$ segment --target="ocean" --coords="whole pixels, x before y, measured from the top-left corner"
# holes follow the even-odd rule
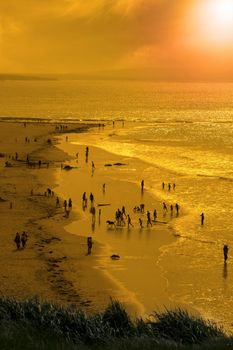
[[[233,83],[160,83],[137,81],[0,81],[0,120],[52,121],[67,122],[75,120],[104,122],[108,125],[99,138],[98,131],[88,133],[88,144],[99,147],[113,153],[126,157],[133,157],[147,164],[142,170],[141,177],[154,196],[169,203],[180,203],[182,216],[172,223],[172,230],[178,238],[176,242],[164,247],[160,257],[160,263],[170,271],[169,289],[173,299],[197,309],[202,313],[223,323],[228,329],[232,329],[231,310],[233,303],[233,267],[232,262],[233,240],[232,227],[233,205]],[[223,244],[229,244],[229,261],[227,265],[223,264]],[[167,183],[176,183],[176,191],[167,191]],[[203,211],[205,215],[204,226],[200,225],[200,215]],[[86,140],[83,134],[77,142],[85,144]],[[125,181],[134,181],[130,175]],[[166,189],[160,188],[163,181]],[[116,126],[111,125],[114,119]]]

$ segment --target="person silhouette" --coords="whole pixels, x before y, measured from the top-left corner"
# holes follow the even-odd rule
[[[143,225],[142,220],[143,219],[139,218],[139,222],[140,228],[143,228]]]
[[[14,240],[14,241],[16,244],[17,249],[19,249],[20,248],[21,238],[20,234],[17,232],[15,237]]]
[[[201,219],[201,225],[205,224],[204,223],[204,213],[203,213],[200,215]]]
[[[87,255],[90,255],[91,253],[92,248],[93,244],[93,241],[91,236],[87,238],[87,244],[88,250]]]
[[[141,192],[145,191],[144,190],[144,180],[142,180],[141,183]]]
[[[224,263],[226,263],[228,258],[228,249],[229,251],[228,245],[225,244],[223,247],[224,261]]]
[[[130,215],[127,215],[127,219],[128,229],[130,225],[131,226],[133,227],[133,225],[131,221]]]
[[[28,236],[26,232],[24,230],[21,236],[22,249],[23,248],[25,248],[28,238]]]

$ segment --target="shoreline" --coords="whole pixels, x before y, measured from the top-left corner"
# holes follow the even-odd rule
[[[208,194],[209,185],[212,189],[211,194],[219,194],[221,199],[220,191],[216,193],[212,183],[212,177],[210,183],[208,177],[200,181],[198,174],[195,178],[182,179],[182,173],[180,179],[177,178],[178,191],[176,196],[173,197],[174,202],[181,203],[181,212],[180,219],[174,222],[174,231],[178,233],[176,243],[170,245],[168,250],[165,248],[160,261],[165,270],[170,270],[168,292],[173,300],[177,301],[178,307],[182,307],[196,314],[201,315],[206,319],[210,319],[224,326],[225,329],[232,333],[232,325],[229,307],[231,301],[232,289],[232,281],[231,264],[224,265],[222,257],[222,244],[227,241],[231,242],[229,235],[224,235],[222,231],[213,231],[216,223],[211,221],[211,212],[206,212],[206,216],[207,220],[204,226],[199,225],[199,213],[204,209],[196,202],[197,197],[193,197],[197,206],[188,207],[184,212],[187,202],[182,200],[182,195],[186,196],[192,194],[198,184],[204,191],[206,186]],[[93,132],[87,132],[87,138],[91,147],[98,147],[101,139],[103,140],[103,144],[99,146],[103,151],[103,146],[106,142],[108,151],[115,146],[114,141],[108,143],[108,138],[113,136],[111,132],[116,132],[117,137],[117,130],[109,126],[104,133],[94,129]],[[160,184],[152,179],[152,186],[157,188],[153,192],[154,196],[158,192],[160,200],[170,201],[167,191],[163,193],[159,188]],[[155,168],[152,172],[155,179],[167,179],[165,170],[163,173]],[[125,154],[130,154],[130,152],[113,152],[118,157],[118,161],[123,158],[138,160],[138,157],[133,158]],[[138,177],[136,181],[139,189],[140,187],[140,181],[143,177],[143,167],[141,171],[137,171]],[[85,138],[81,137],[77,139],[77,145],[82,145]],[[223,195],[227,193],[226,187],[220,186],[223,191]],[[118,142],[116,149],[120,151],[120,142]],[[216,188],[222,184],[216,181]],[[148,164],[143,161],[146,169]],[[153,189],[150,185],[148,190]],[[127,151],[127,142],[125,145]],[[124,130],[126,135],[127,129]],[[124,147],[123,141],[121,146]],[[228,205],[231,210],[231,205]]]
[[[44,196],[47,188],[53,189],[55,180],[54,171],[62,163],[69,159],[68,155],[56,148],[57,138],[55,125],[36,124],[32,125],[28,124],[24,127],[23,123],[4,124],[1,129],[2,133],[6,135],[2,135],[1,150],[5,155],[1,160],[2,169],[0,174],[1,188],[1,212],[0,216],[3,230],[2,244],[3,252],[1,258],[2,262],[1,285],[1,294],[6,296],[24,299],[36,296],[43,300],[52,301],[59,304],[74,304],[78,307],[82,307],[88,312],[93,312],[99,309],[86,295],[85,291],[80,291],[79,284],[80,275],[74,281],[70,280],[73,264],[70,255],[70,246],[76,246],[76,253],[81,260],[84,247],[83,237],[74,237],[65,231],[64,226],[74,217],[72,212],[70,219],[64,218],[63,208],[56,208],[55,203],[56,193],[54,197]],[[14,249],[13,239],[16,231],[25,231],[30,235],[26,248],[18,250]],[[28,153],[31,162],[36,163],[29,168],[25,160]],[[76,131],[86,130],[89,126],[78,124]],[[3,167],[6,160],[10,163],[10,167]],[[24,142],[26,136],[31,139],[29,143]],[[42,161],[41,168],[38,167],[38,159]],[[15,159],[15,152],[18,152],[18,160]],[[94,301],[98,303],[98,295]],[[99,298],[101,304],[104,298]],[[10,132],[7,136],[5,129]],[[46,142],[50,138],[53,142]],[[72,125],[72,132],[75,130]],[[66,129],[66,133],[71,131]]]
[[[93,234],[94,239],[102,244],[104,244],[108,253],[102,253],[99,259],[99,265],[98,269],[109,278],[119,285],[119,287],[127,290],[129,295],[131,294],[131,301],[135,298],[136,304],[140,305],[140,312],[147,316],[152,309],[164,309],[164,307],[176,307],[180,306],[170,300],[166,293],[167,287],[167,281],[159,263],[160,255],[167,244],[170,244],[177,239],[173,233],[171,235],[171,228],[168,221],[166,228],[158,222],[151,230],[144,229],[146,235],[151,235],[159,233],[158,242],[154,242],[156,251],[153,254],[153,259],[158,260],[155,273],[155,265],[153,275],[157,282],[157,289],[152,292],[159,298],[154,307],[147,308],[143,311],[144,305],[137,296],[138,291],[128,287],[126,279],[121,280],[118,271],[118,267],[113,266],[110,257],[111,253],[121,253],[116,250],[121,248],[117,245],[114,250],[108,240],[108,235],[101,236],[101,231],[111,232],[105,229],[107,228],[102,226],[102,221],[105,221],[105,216],[110,213],[106,208],[101,215],[105,215],[101,221],[101,228],[97,224],[97,229],[91,233],[90,226],[90,219],[85,212],[82,211],[80,198],[81,198],[82,191],[76,190],[79,194],[73,192],[75,181],[82,183],[82,190],[89,188],[89,191],[96,190],[99,201],[115,202],[116,208],[120,204],[119,199],[115,199],[115,195],[112,191],[109,197],[102,198],[100,191],[101,181],[107,181],[107,192],[111,188],[114,192],[118,192],[128,187],[131,191],[128,197],[132,197],[129,202],[130,207],[136,198],[141,198],[134,195],[135,189],[140,195],[140,186],[134,183],[126,183],[121,176],[119,180],[109,179],[108,168],[103,167],[103,161],[107,159],[109,162],[124,161],[124,157],[116,155],[97,147],[91,146],[91,157],[89,161],[93,159],[96,165],[96,169],[93,178],[91,175],[90,165],[84,163],[84,157],[85,145],[73,144],[72,142],[75,135],[70,134],[71,142],[65,142],[65,136],[62,137],[58,147],[71,155],[79,151],[79,158],[78,167],[65,174],[66,180],[59,178],[60,188],[60,192],[63,196],[65,193],[75,199],[78,208],[77,210],[82,213],[82,221],[71,222],[65,229],[74,234],[80,234],[80,231],[85,232],[86,236]],[[149,189],[145,191],[146,201],[148,205],[161,203],[160,199],[151,195]],[[127,257],[119,261],[120,268],[127,269],[128,263]],[[135,233],[140,234],[140,231],[132,229],[132,232],[127,232],[133,237]],[[118,299],[127,303],[125,294]],[[70,184],[70,188],[64,184],[61,185],[62,181]],[[75,162],[71,161],[70,165],[75,166]],[[117,179],[120,171],[119,168],[116,177]],[[130,163],[135,163],[133,157]],[[121,235],[128,230],[123,230]],[[93,184],[96,178],[97,184]],[[122,184],[121,189],[120,188],[120,183]],[[107,210],[107,214],[103,214]],[[98,169],[102,166],[101,170]]]
[[[168,296],[169,291],[166,271],[161,268],[160,257],[163,261],[163,254],[170,239],[174,242],[176,238],[169,225],[157,225],[151,230],[144,231],[145,235],[139,230],[107,231],[107,235],[117,241],[121,237],[125,238],[123,251],[112,251],[106,252],[106,236],[103,241],[95,232],[93,254],[86,257],[87,246],[86,242],[91,226],[85,218],[86,213],[76,214],[76,207],[81,208],[80,194],[75,190],[74,206],[69,218],[64,217],[63,208],[56,208],[56,195],[60,185],[59,174],[69,182],[69,176],[76,173],[81,175],[70,182],[71,191],[59,196],[62,204],[65,198],[73,197],[74,190],[81,179],[88,182],[81,182],[81,194],[88,183],[99,178],[93,189],[99,195],[101,200],[103,176],[107,179],[110,174],[106,174],[111,168],[99,167],[106,159],[106,155],[113,158],[107,160],[114,162],[121,160],[123,156],[118,156],[102,149],[98,149],[98,157],[94,155],[96,147],[91,146],[94,161],[99,157],[94,176],[91,176],[90,163],[85,165],[80,163],[77,168],[70,171],[61,170],[61,163],[77,165],[75,158],[76,152],[66,150],[67,146],[75,150],[77,146],[65,141],[66,134],[71,140],[73,135],[78,136],[82,130],[87,131],[90,126],[85,124],[82,129],[78,123],[78,133],[74,133],[74,129],[58,133],[54,129],[56,125],[39,124],[27,125],[25,129],[22,123],[11,123],[9,129],[9,135],[2,129],[3,134],[0,150],[8,156],[0,158],[1,171],[0,176],[1,191],[0,196],[4,201],[0,202],[1,207],[0,218],[2,222],[2,252],[1,295],[23,299],[34,297],[62,305],[71,305],[91,313],[102,310],[108,305],[111,297],[122,302],[131,316],[138,315],[148,316],[148,311],[180,307],[199,314],[197,309],[180,300],[176,303],[169,302],[176,294]],[[120,279],[126,270],[136,264],[138,269],[138,278],[141,278],[140,264],[148,263],[151,259],[134,259],[133,255],[128,253],[129,244],[134,246],[136,254],[141,246],[149,245],[146,240],[154,238],[159,241],[154,241],[157,252],[153,251],[153,279],[156,283],[153,288],[148,284],[146,289],[151,290],[150,297],[157,299],[154,304],[144,309],[144,304],[140,296],[141,292],[133,287],[133,280]],[[128,171],[135,170],[133,164],[136,159],[127,157],[128,161],[133,166],[128,169],[115,167],[116,175],[107,185],[106,200],[113,197],[114,209],[122,202],[115,198],[115,194],[126,190],[125,196],[128,200],[128,207],[133,207],[132,203],[138,204],[141,199],[139,183],[125,183],[125,175]],[[26,249],[18,251],[13,249],[14,245],[13,240],[16,231],[24,231],[29,232],[29,240]],[[161,198],[155,198],[150,196],[150,188],[145,190],[145,196],[149,195],[152,199],[146,199],[154,205],[161,204]],[[26,167],[26,156],[29,152],[36,167]],[[118,263],[110,260],[110,253],[120,253],[121,259]],[[56,192],[54,197],[44,196],[44,192],[50,187]],[[25,143],[24,138],[26,134],[30,134],[31,140],[29,144]],[[6,160],[12,162],[13,167],[3,167]],[[15,154],[16,148],[19,155],[19,160],[11,159]],[[38,159],[42,159],[42,165],[39,170]],[[140,244],[135,244],[135,238],[140,238]],[[133,219],[133,223],[139,219],[137,215]],[[48,138],[52,138],[52,143],[47,142]],[[13,208],[8,209],[12,200]],[[79,145],[81,152],[85,147]],[[38,138],[36,142],[32,141],[34,137]],[[151,265],[148,265],[148,271],[151,271]],[[107,216],[113,212],[106,211]],[[62,146],[66,146],[64,150],[60,150]],[[141,284],[148,283],[145,279]],[[103,220],[105,220],[105,215],[103,210]],[[107,244],[108,250],[112,244]],[[17,142],[14,138],[17,133]],[[34,193],[30,195],[31,188]]]

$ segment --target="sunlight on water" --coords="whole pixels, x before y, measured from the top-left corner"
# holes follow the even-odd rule
[[[233,204],[233,190],[232,185],[233,179],[232,128],[231,123],[221,128],[217,124],[203,125],[193,123],[186,132],[184,126],[180,132],[180,124],[172,126],[172,131],[168,131],[169,125],[157,128],[157,124],[150,125],[150,133],[146,133],[148,126],[140,126],[133,124],[126,125],[110,132],[111,127],[101,134],[91,132],[89,143],[119,155],[138,159],[146,162],[141,170],[142,177],[150,187],[152,193],[162,201],[180,204],[184,215],[180,219],[173,222],[172,227],[174,231],[180,237],[176,243],[171,245],[164,250],[160,261],[174,278],[169,279],[169,288],[172,298],[200,310],[202,314],[216,319],[224,323],[227,328],[231,328],[229,316],[220,316],[218,304],[221,303],[221,309],[228,315],[229,303],[232,299],[229,295],[233,293],[231,272],[223,269],[222,247],[224,243],[233,245],[232,228]],[[176,182],[176,192],[170,193],[161,191],[161,182]],[[200,226],[200,215],[203,211],[206,217],[204,227]],[[128,174],[127,180],[134,182],[134,177]],[[208,138],[202,137],[206,128]],[[150,135],[156,135],[156,139],[150,138]],[[191,134],[193,138],[188,138],[186,134]],[[84,142],[80,137],[78,143]],[[170,272],[173,265],[173,273]]]

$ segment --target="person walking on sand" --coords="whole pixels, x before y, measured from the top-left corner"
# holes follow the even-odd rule
[[[88,250],[87,255],[90,255],[92,250],[93,242],[92,237],[91,236],[87,238],[87,246]]]
[[[157,217],[157,210],[155,208],[153,213],[154,221],[156,221]]]
[[[25,248],[28,237],[27,233],[24,231],[23,232],[21,238],[22,248]]]
[[[73,208],[72,207],[72,199],[70,198],[69,197],[68,204],[69,209]]]
[[[106,185],[104,182],[102,189],[103,187],[103,193],[105,193]]]
[[[132,225],[130,216],[128,213],[127,217],[127,221],[128,227],[128,229],[130,225],[131,226],[133,227],[133,225]]]
[[[204,223],[204,213],[203,213],[200,215],[201,219],[201,225],[205,224]]]
[[[173,205],[171,203],[170,208],[171,216],[173,216]]]
[[[151,212],[147,211],[147,228],[150,224],[152,227],[151,217],[150,213]]]
[[[19,233],[17,232],[15,237],[14,240],[14,241],[16,244],[17,249],[20,249],[21,238]]]
[[[162,182],[162,190],[164,190],[165,186],[165,184],[166,183]]]
[[[228,257],[228,249],[229,251],[228,245],[225,244],[223,247],[224,261],[225,265],[226,264]]]
[[[64,206],[66,212],[67,209],[67,200],[64,200]]]

